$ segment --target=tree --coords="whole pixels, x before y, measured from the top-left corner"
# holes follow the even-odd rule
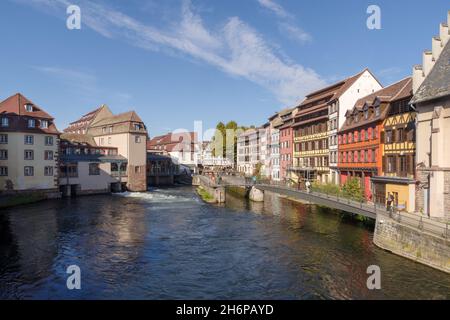
[[[363,201],[364,195],[363,191],[361,187],[360,180],[356,178],[349,178],[343,186],[342,189],[343,194],[345,197],[359,201]]]
[[[260,162],[258,162],[255,167],[255,169],[253,173],[253,177],[254,175],[257,179],[261,179],[261,175],[262,163]]]

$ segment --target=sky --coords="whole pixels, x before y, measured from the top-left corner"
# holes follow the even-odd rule
[[[431,48],[431,38],[438,34],[439,23],[447,20],[448,2],[440,0],[417,1],[405,0],[350,0],[342,1],[322,0],[308,1],[286,0],[21,0],[1,0],[0,5],[0,101],[19,91],[56,118],[57,127],[61,130],[84,114],[106,103],[115,114],[134,109],[145,122],[151,137],[179,129],[194,130],[194,121],[202,121],[204,130],[215,127],[218,122],[236,121],[242,125],[262,125],[274,112],[297,105],[307,93],[357,73],[367,66],[384,86],[411,75],[413,65],[420,64],[423,50]],[[71,30],[66,27],[67,7],[73,3],[81,8],[81,30]],[[381,30],[371,30],[366,26],[368,5],[377,5],[381,11]]]

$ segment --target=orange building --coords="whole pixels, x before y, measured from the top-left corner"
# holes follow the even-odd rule
[[[369,201],[373,201],[374,195],[374,188],[370,178],[382,175],[383,164],[382,141],[383,139],[382,134],[383,123],[387,116],[389,111],[391,101],[396,100],[396,96],[401,93],[405,86],[410,85],[411,79],[407,78],[378,91],[361,99],[355,104],[354,108],[346,113],[346,121],[339,131],[338,140],[338,166],[341,184],[345,184],[348,179],[354,177],[360,180],[361,186],[364,191],[365,198]]]

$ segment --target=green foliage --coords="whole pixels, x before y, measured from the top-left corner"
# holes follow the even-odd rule
[[[219,156],[226,157],[231,155],[227,155],[227,148],[229,152],[233,152],[234,159],[234,163],[238,162],[237,161],[237,141],[240,134],[246,130],[246,128],[238,125],[236,121],[230,121],[225,125],[222,121],[217,124],[215,133],[212,141],[213,147],[213,151],[212,152],[215,157]]]
[[[334,196],[342,195],[342,192],[339,186],[335,184],[326,183],[328,184],[322,184],[315,182],[312,185],[312,191],[319,192],[331,195],[336,195]]]
[[[258,180],[261,179],[261,172],[262,166],[263,166],[261,162],[258,162],[255,167],[255,169],[253,173],[253,177],[254,175]]]
[[[215,202],[215,200],[213,196],[207,192],[204,188],[200,187],[198,187],[197,190],[197,192],[199,195],[203,200],[204,201],[210,203]]]
[[[360,181],[356,178],[351,178],[347,180],[347,182],[343,185],[342,190],[342,192],[344,197],[358,201],[362,201],[364,198],[364,194],[360,184]]]

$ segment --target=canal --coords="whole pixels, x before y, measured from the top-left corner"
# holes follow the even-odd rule
[[[274,195],[267,195],[265,203],[253,203],[227,194],[227,204],[222,206],[209,205],[202,202],[191,187],[157,190],[144,194],[84,197],[49,201],[0,211],[0,299],[107,299],[363,299],[450,299],[450,277],[446,274],[383,251],[373,245],[371,228],[346,219],[331,210],[292,202]],[[66,287],[66,268],[72,264],[81,267],[81,290],[69,291]],[[378,265],[382,271],[381,291],[369,291],[366,285],[368,265]]]

